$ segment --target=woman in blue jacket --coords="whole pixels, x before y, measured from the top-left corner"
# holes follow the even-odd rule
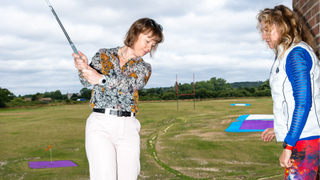
[[[279,5],[271,9],[267,8],[263,10],[257,15],[258,23],[257,27],[262,34],[262,38],[275,53],[275,60],[270,73],[270,83],[272,96],[274,103],[273,107],[274,117],[274,128],[268,128],[262,134],[263,141],[271,141],[275,136],[277,141],[283,142],[284,149],[279,159],[281,167],[285,167],[285,179],[316,179],[319,170],[320,138],[320,62],[317,57],[315,51],[315,42],[313,37],[306,26],[301,20],[296,13],[283,5]]]

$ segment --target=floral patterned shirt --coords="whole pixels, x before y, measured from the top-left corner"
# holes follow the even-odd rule
[[[120,63],[118,54],[117,54],[119,47],[108,49],[100,49],[94,56],[91,61],[90,66],[96,70],[103,75],[101,82],[93,87],[91,97],[90,104],[89,104],[91,108],[95,108],[102,109],[108,108],[131,112],[138,113],[138,105],[139,101],[138,90],[143,88],[147,83],[151,75],[151,65],[139,57],[135,59],[131,59],[125,64],[120,68]],[[79,72],[79,78],[81,83],[86,87],[91,85]]]

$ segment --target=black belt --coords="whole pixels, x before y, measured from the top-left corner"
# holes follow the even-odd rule
[[[130,112],[126,111],[112,110],[110,110],[109,115],[112,115],[120,117],[131,117],[131,113],[132,113],[134,117],[135,115],[135,113]],[[106,109],[95,109],[94,107],[93,112],[101,113],[105,114]]]

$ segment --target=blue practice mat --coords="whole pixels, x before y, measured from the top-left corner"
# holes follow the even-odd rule
[[[232,122],[229,127],[224,131],[228,132],[259,132],[263,131],[267,128],[273,128],[273,115],[259,115],[253,114],[255,115],[243,115],[239,116],[236,120],[236,122]]]
[[[229,104],[232,106],[252,106],[249,104],[237,103],[235,104]]]

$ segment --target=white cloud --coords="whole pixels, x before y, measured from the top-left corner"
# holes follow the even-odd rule
[[[267,1],[263,0],[251,1],[223,0],[219,1],[205,0],[175,0],[150,1],[140,0],[133,1],[127,0],[112,1],[108,0],[66,0],[62,1],[52,0],[50,1],[68,33],[78,49],[85,53],[90,59],[99,48],[109,48],[123,45],[124,36],[132,23],[136,20],[143,17],[149,17],[154,19],[164,27],[165,41],[159,47],[153,59],[148,56],[143,58],[152,64],[153,73],[146,88],[157,87],[166,87],[174,85],[177,73],[182,83],[191,83],[193,72],[197,81],[208,80],[212,77],[222,78],[230,82],[267,80],[269,75],[269,70],[273,61],[272,51],[268,50],[262,42],[256,26],[256,14],[262,9],[280,4],[291,6],[292,0],[273,0]],[[26,0],[4,0],[0,9],[2,16],[0,16],[0,87],[7,88],[16,95],[33,94],[40,92],[60,90],[62,93],[79,92],[82,86],[78,80],[77,71],[74,67],[71,55],[72,51],[64,35],[46,3],[45,0],[30,1]]]

